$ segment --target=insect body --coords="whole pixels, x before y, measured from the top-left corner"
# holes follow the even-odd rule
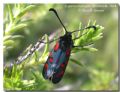
[[[68,32],[63,24],[60,19],[56,11],[52,8],[49,10],[52,11],[55,13],[63,27],[64,27],[66,33],[62,36],[59,38],[58,42],[56,42],[56,44],[52,50],[49,54],[48,58],[45,64],[44,65],[43,71],[42,74],[45,79],[49,79],[50,80],[54,83],[58,83],[62,78],[64,74],[66,67],[67,66],[71,51],[72,48],[75,47],[73,43],[72,34],[74,32],[79,31],[81,30],[77,30],[72,32]],[[90,26],[84,29],[90,28],[94,28],[95,30],[95,26]]]
[[[72,37],[70,33],[66,33],[64,36],[60,37],[59,41],[58,41],[54,47],[54,48],[50,53],[46,63],[45,64],[43,70],[43,75],[45,79],[49,79],[52,80],[53,83],[58,83],[61,79],[64,74],[64,72],[66,68],[69,58],[71,51],[72,46],[73,48],[73,42],[71,37]]]

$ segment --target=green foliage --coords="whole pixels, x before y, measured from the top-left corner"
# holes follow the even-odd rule
[[[7,22],[5,24],[5,37],[7,35],[14,34],[14,32],[27,26],[27,24],[28,20],[26,20],[22,21],[21,19],[23,16],[25,14],[31,9],[35,7],[35,5],[25,5],[23,6],[18,4],[13,6],[14,12],[15,12],[13,15],[12,5],[8,5],[10,4],[6,5],[8,6],[8,9],[9,13],[8,11],[9,15],[7,20],[6,18]],[[7,13],[6,11],[5,13]]]
[[[98,71],[94,69],[89,69],[88,67],[89,70],[88,71],[90,72],[89,76],[91,80],[91,84],[90,86],[88,82],[87,85],[83,85],[83,89],[87,89],[86,88],[89,90],[92,90],[90,89],[94,90],[98,90],[105,89],[105,90],[110,89],[115,89],[118,87],[112,86],[111,85],[112,81],[110,80],[114,79],[115,75],[114,77],[114,73],[111,73],[107,71]]]
[[[23,75],[23,70],[19,67],[15,65],[13,66],[14,67],[9,69],[9,71],[7,67],[4,71],[4,88],[7,88],[7,90],[21,90],[22,88],[23,82],[22,84],[22,79],[21,79]]]
[[[24,80],[21,80],[21,77],[23,76],[20,76],[21,74],[24,75],[20,72],[24,70],[24,68],[20,68],[16,69],[16,67],[13,67],[11,76],[15,77],[14,78],[8,79],[5,77],[5,80],[7,80],[7,82],[5,82],[5,88],[13,88],[15,90],[32,90],[40,88],[41,89],[45,86],[43,82],[42,84],[42,81],[44,79],[40,79],[43,78],[39,75],[41,74],[37,74],[33,72],[30,72],[33,74],[34,78],[34,80],[29,80],[31,81],[24,82]],[[90,43],[93,42],[93,40],[91,40],[87,42],[84,42],[88,40],[88,39],[97,38],[94,41],[99,40],[98,39],[97,37],[101,38],[100,37],[101,31],[98,31],[101,30],[101,27],[97,26],[96,25],[97,29],[97,30],[89,29],[87,30],[83,30],[83,34],[84,32],[85,34],[81,35],[82,36],[79,39],[75,40],[75,44],[79,45],[80,46],[81,46],[80,50],[79,48],[75,49],[72,50],[72,53],[75,53],[81,51],[81,50],[86,51],[86,50],[89,51],[96,51],[96,49],[92,47],[89,47],[89,44],[86,49],[86,47],[84,47],[83,42],[85,45]],[[21,64],[25,67],[32,67],[33,65],[35,66],[41,64],[46,61],[47,56],[48,58],[49,48],[49,44],[51,43],[47,43],[46,45],[45,43],[45,47],[43,53],[38,60],[38,55],[36,58],[36,53],[38,53],[38,51],[36,51],[33,55],[31,60],[28,61],[30,62],[25,61],[25,62]],[[76,65],[77,64],[81,66],[82,64],[76,60],[72,59],[69,60],[73,61]],[[48,35],[45,35],[44,38],[45,38],[45,42],[49,42]],[[12,81],[15,78],[16,79],[14,83],[13,81],[14,84],[10,85]],[[6,86],[6,84],[8,81],[9,87]],[[41,84],[43,85],[40,87],[36,86],[39,85]],[[93,36],[88,36],[91,34]],[[82,43],[81,41],[82,38]],[[86,33],[85,32],[84,31],[86,31]],[[79,36],[81,36],[79,35],[77,35]],[[17,75],[16,73],[17,71]],[[95,31],[97,32],[94,32]],[[17,85],[19,86],[16,86]]]
[[[9,50],[9,49],[13,49],[16,45],[15,46],[17,38],[19,40],[25,37],[22,35],[17,35],[16,32],[19,31],[24,31],[23,28],[27,27],[30,23],[31,21],[32,23],[32,19],[25,19],[24,16],[26,14],[32,9],[36,7],[36,5],[20,4],[22,5],[18,4],[9,4],[5,5],[5,7],[6,10],[4,12],[5,21],[6,20],[4,24],[4,36],[3,40],[4,44],[3,43],[4,47],[4,53],[7,54]],[[24,62],[24,63],[20,65],[16,65],[16,64],[12,67],[6,67],[4,70],[4,86],[5,90],[33,90],[38,89],[38,90],[46,88],[47,89],[47,85],[42,84],[42,82],[45,82],[41,80],[43,80],[43,79],[39,74],[39,77],[37,73],[37,76],[35,73],[31,72],[33,74],[34,78],[30,80],[27,80],[23,79],[24,71],[25,67],[24,64],[28,62]],[[45,54],[47,49],[46,48],[44,53],[43,52],[43,56],[44,58],[44,54]],[[51,87],[49,86],[48,86],[49,89]],[[38,86],[41,85],[43,86]],[[7,16],[8,14],[8,18]]]
[[[50,88],[49,83],[45,82],[46,81],[42,78],[41,74],[37,73],[34,73],[34,71],[32,71],[32,68],[30,71],[33,76],[33,78],[29,80],[30,79],[23,79],[24,69],[24,67],[14,65],[13,68],[12,68],[9,70],[7,70],[8,68],[5,69],[4,74],[4,88],[7,90],[41,90],[46,88],[46,89]],[[46,85],[47,84],[49,85]]]
[[[6,61],[3,62],[10,64],[7,62],[12,61],[14,61],[14,65],[13,67],[6,67],[4,70],[4,89],[7,90],[46,90],[55,89],[60,86],[62,85],[69,84],[77,83],[78,81],[79,80],[83,82],[79,88],[77,89],[86,89],[93,90],[100,89],[98,90],[111,89],[117,89],[117,87],[116,86],[111,88],[110,82],[115,79],[115,73],[110,71],[109,66],[106,66],[107,62],[105,63],[103,62],[107,60],[103,58],[101,58],[102,53],[95,57],[99,59],[95,59],[93,63],[88,62],[89,67],[88,68],[87,64],[82,62],[83,61],[88,61],[92,60],[93,54],[89,56],[86,53],[93,52],[94,53],[99,53],[99,45],[95,48],[96,47],[96,43],[99,44],[99,43],[102,39],[104,30],[103,32],[104,27],[106,28],[106,26],[101,26],[101,24],[98,25],[99,22],[96,18],[93,22],[89,20],[87,25],[85,27],[92,25],[96,26],[96,31],[92,28],[76,32],[72,35],[73,39],[79,37],[78,39],[74,40],[74,45],[79,46],[81,46],[77,48],[73,48],[69,62],[73,62],[75,64],[69,64],[65,74],[63,78],[63,81],[60,82],[60,84],[54,85],[49,81],[45,80],[42,76],[42,71],[43,65],[47,58],[50,50],[51,49],[53,48],[55,41],[53,43],[49,43],[45,44],[41,47],[39,51],[37,50],[30,56],[28,58],[18,65],[15,64],[16,62],[12,59],[17,59],[15,58],[7,58],[7,56],[11,56],[11,53],[15,53],[16,52],[15,48],[23,48],[25,45],[21,43],[20,39],[24,42],[27,41],[29,42],[24,44],[30,44],[34,41],[36,42],[37,41],[32,39],[34,38],[36,39],[41,38],[39,39],[45,38],[44,42],[49,42],[49,37],[54,34],[49,34],[52,33],[52,32],[55,34],[52,39],[58,38],[60,36],[56,35],[58,31],[56,29],[62,29],[60,28],[53,28],[51,27],[56,26],[58,27],[58,25],[53,25],[57,23],[49,20],[54,16],[50,16],[50,14],[48,14],[48,9],[51,7],[60,8],[64,10],[63,5],[54,5],[50,4],[46,5],[39,4],[41,5],[21,4],[6,4],[4,10],[4,36],[3,40],[4,50],[4,57]],[[79,29],[84,28],[83,24],[83,22],[76,21],[74,20],[70,27],[71,29],[78,24],[79,24],[78,30]],[[23,56],[31,49],[33,45],[29,45],[29,46],[26,45],[27,49],[25,50],[23,49],[21,56]],[[51,32],[47,32],[44,30],[51,30],[53,31]],[[86,70],[88,75],[87,77],[89,78],[86,78]],[[73,10],[67,13],[71,14]],[[68,76],[72,76],[72,78],[66,77]],[[60,34],[63,35],[63,34],[60,30]],[[76,89],[75,85],[71,85],[75,88]],[[85,60],[81,59],[82,56]],[[78,59],[80,56],[81,60]],[[77,72],[73,72],[75,71],[76,68]],[[45,28],[46,29],[41,29],[41,28]],[[67,20],[65,17],[64,20],[66,19]],[[37,13],[39,12],[40,14]],[[40,34],[42,35],[37,35]],[[24,39],[26,38],[27,40]],[[94,47],[92,46],[95,45]]]
[[[25,37],[22,35],[17,35],[16,32],[19,31],[23,31],[23,27],[24,28],[31,22],[28,20],[32,20],[30,19],[23,20],[25,19],[23,18],[22,18],[29,10],[35,7],[35,5],[29,5],[25,4],[27,5],[21,4],[22,5],[18,4],[14,4],[16,5],[10,4],[8,4],[3,7],[5,8],[4,15],[5,15],[4,18],[5,19],[4,26],[4,34],[3,43],[4,49],[4,53],[8,53],[8,51],[16,47],[15,43],[16,44],[15,40],[23,39]]]

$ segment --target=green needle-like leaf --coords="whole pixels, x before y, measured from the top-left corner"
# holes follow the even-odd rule
[[[14,20],[14,18],[11,6],[8,4],[9,16],[11,24]]]
[[[76,60],[72,58],[70,58],[70,62],[71,61],[76,64],[82,66],[84,65],[78,60]]]
[[[48,35],[45,34],[44,38],[45,36],[45,42],[47,42],[45,45],[44,51],[43,54],[42,54],[40,59],[39,60],[40,62],[44,62],[44,60],[45,60],[47,55],[49,51],[49,42]]]

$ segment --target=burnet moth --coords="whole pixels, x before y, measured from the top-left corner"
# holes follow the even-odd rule
[[[80,31],[85,29],[94,28],[92,29],[96,30],[96,27],[94,26],[89,26],[83,29],[78,30],[70,32],[68,32],[61,20],[57,13],[55,9],[51,8],[48,10],[54,12],[60,22],[63,27],[65,31],[65,34],[59,38],[59,39],[56,43],[54,47],[49,54],[48,58],[44,65],[42,74],[45,79],[50,79],[48,80],[53,81],[51,82],[55,84],[59,82],[60,82],[60,81],[62,78],[66,69],[66,67],[68,63],[72,48],[77,47],[79,46],[74,46],[73,40],[75,39],[72,39],[72,33],[75,32]],[[79,38],[74,38],[77,39]]]

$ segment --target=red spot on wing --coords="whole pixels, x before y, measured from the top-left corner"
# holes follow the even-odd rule
[[[53,57],[50,57],[49,60],[50,63],[54,62],[53,61]]]
[[[66,56],[70,56],[70,53],[71,49],[70,48],[66,50]]]
[[[64,71],[63,71],[60,73],[61,77],[64,73]]]
[[[54,48],[54,51],[57,51],[59,48],[59,43],[57,42]]]
[[[45,66],[45,70],[49,69],[48,68],[48,64],[46,62],[44,68]]]
[[[58,77],[58,78],[63,76],[64,72],[65,71],[62,71],[55,76]]]
[[[62,68],[66,67],[64,66],[66,65],[62,63],[60,66]]]

